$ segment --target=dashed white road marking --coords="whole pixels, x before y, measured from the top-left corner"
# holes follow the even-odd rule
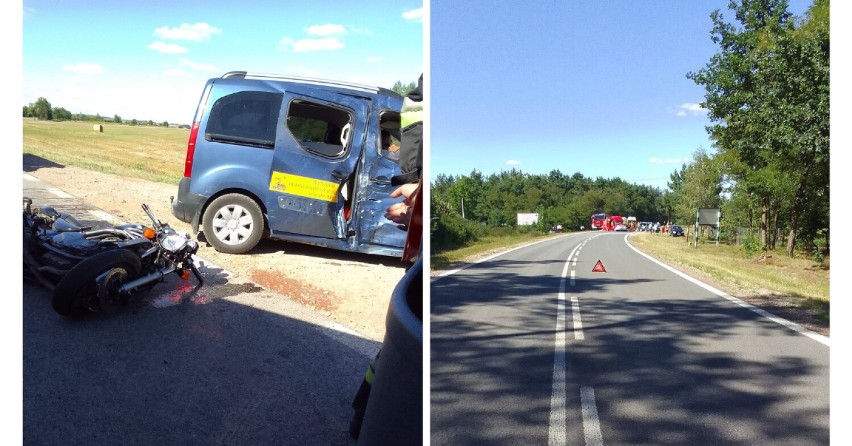
[[[575,296],[571,296],[572,307],[572,311],[574,326],[575,340],[583,340],[584,338],[578,298]]]
[[[581,396],[581,402],[585,443],[586,446],[603,446],[603,442],[600,427],[593,388],[588,386],[584,386],[580,388]]]
[[[566,396],[567,392],[566,383],[566,304],[565,296],[566,280],[568,275],[570,260],[578,249],[576,246],[569,256],[562,271],[558,294],[554,349],[554,362],[552,384],[551,406],[548,436],[548,446],[565,446],[567,441],[566,422]]]

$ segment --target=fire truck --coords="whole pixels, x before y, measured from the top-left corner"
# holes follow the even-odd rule
[[[604,228],[604,224],[607,218],[606,214],[602,213],[598,213],[591,216],[591,230],[601,230]]]

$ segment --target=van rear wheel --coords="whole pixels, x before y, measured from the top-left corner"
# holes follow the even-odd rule
[[[203,215],[203,231],[208,242],[218,251],[231,254],[241,254],[249,251],[255,247],[262,237],[264,230],[264,219],[260,208],[254,200],[242,194],[226,194],[212,201]]]

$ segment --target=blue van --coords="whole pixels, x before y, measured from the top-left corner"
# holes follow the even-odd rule
[[[190,130],[183,177],[179,183],[177,197],[172,197],[172,212],[175,217],[190,224],[195,232],[202,231],[206,240],[218,251],[236,254],[249,252],[264,237],[321,246],[341,250],[399,257],[405,244],[406,232],[384,216],[387,206],[401,199],[391,199],[391,177],[401,173],[397,153],[403,97],[389,89],[329,80],[236,72],[229,72],[219,78],[209,79],[204,87]],[[397,145],[389,144],[396,137]]]

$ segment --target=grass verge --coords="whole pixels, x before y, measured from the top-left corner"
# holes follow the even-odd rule
[[[563,234],[554,234],[546,235],[539,233],[513,233],[513,234],[497,236],[486,236],[472,245],[452,250],[432,254],[430,258],[432,270],[443,270],[450,269],[464,263],[468,263],[495,253],[515,247]]]

